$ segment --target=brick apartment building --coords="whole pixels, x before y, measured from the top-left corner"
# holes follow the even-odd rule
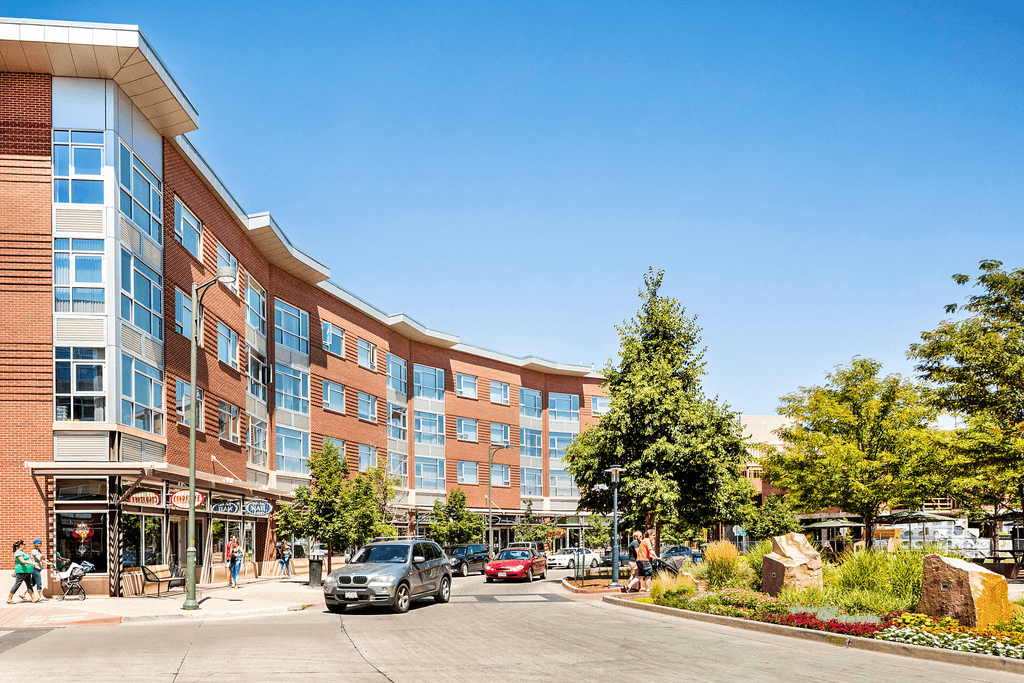
[[[489,476],[502,541],[530,498],[536,512],[574,526],[578,493],[561,460],[562,448],[607,406],[592,368],[510,356],[461,343],[457,336],[429,329],[407,316],[385,314],[330,280],[330,269],[292,244],[269,213],[245,213],[185,135],[198,127],[198,113],[136,26],[0,19],[0,470],[0,540],[44,538],[46,553],[93,562],[97,571],[85,581],[90,592],[124,593],[125,578],[143,564],[184,563],[188,471],[191,307],[192,284],[211,281],[219,265],[237,268],[236,284],[213,284],[205,295],[198,357],[197,456],[200,582],[211,581],[229,535],[241,537],[255,566],[273,564],[272,506],[308,479],[308,456],[330,438],[341,446],[353,471],[381,465],[402,482],[392,518],[401,529],[415,530],[438,498],[457,485],[467,492],[469,506],[485,512]],[[486,470],[490,444],[512,446],[496,452],[491,473]]]

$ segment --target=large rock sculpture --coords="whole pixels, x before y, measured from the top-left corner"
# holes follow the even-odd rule
[[[924,557],[922,595],[918,611],[934,617],[950,616],[956,619],[963,625],[969,627],[984,627],[999,621],[1009,620],[1013,613],[1013,607],[1008,598],[1007,580],[1002,576],[978,565],[958,559],[932,554]]]
[[[799,589],[823,586],[821,555],[810,544],[805,535],[798,533],[791,533],[772,538],[773,551],[764,556],[762,567],[762,582],[763,590],[770,595],[777,596],[783,588],[794,588]]]

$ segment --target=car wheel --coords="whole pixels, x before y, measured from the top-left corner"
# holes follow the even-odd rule
[[[527,583],[532,583],[534,579],[532,567],[528,569],[527,574],[525,579]]]
[[[599,563],[597,559],[595,559],[591,561],[590,567],[593,568],[597,568]]]
[[[451,579],[447,576],[442,576],[438,591],[434,598],[436,603],[441,603],[441,604],[449,602],[451,589]]]
[[[331,612],[336,614],[340,614],[344,612],[347,606],[343,604],[327,604],[327,609]]]
[[[491,583],[495,580],[491,577],[486,577],[486,583]]]
[[[398,613],[404,613],[408,611],[410,604],[410,593],[408,585],[403,583],[397,587],[395,595],[394,603],[392,607],[393,612]]]
[[[540,577],[542,580],[546,579],[546,570],[547,568],[546,565]]]
[[[467,577],[469,573],[468,563],[462,563],[459,568],[459,572],[458,572],[461,577]]]
[[[573,570],[575,568],[575,564],[573,560],[570,560],[568,563],[566,568],[569,570]]]

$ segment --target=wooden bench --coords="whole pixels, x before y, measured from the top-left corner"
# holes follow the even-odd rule
[[[157,583],[157,595],[160,596],[161,592],[161,587],[164,583],[168,591],[176,586],[185,587],[185,572],[175,565],[163,565],[142,566],[143,582],[143,593],[145,590],[145,584],[150,583]]]

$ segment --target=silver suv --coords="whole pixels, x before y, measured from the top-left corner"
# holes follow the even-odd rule
[[[451,572],[449,560],[437,543],[420,537],[376,538],[359,550],[348,564],[330,574],[324,588],[326,606],[331,612],[342,613],[348,605],[389,605],[395,613],[407,612],[412,600],[431,597],[439,604],[449,602],[451,587]]]

